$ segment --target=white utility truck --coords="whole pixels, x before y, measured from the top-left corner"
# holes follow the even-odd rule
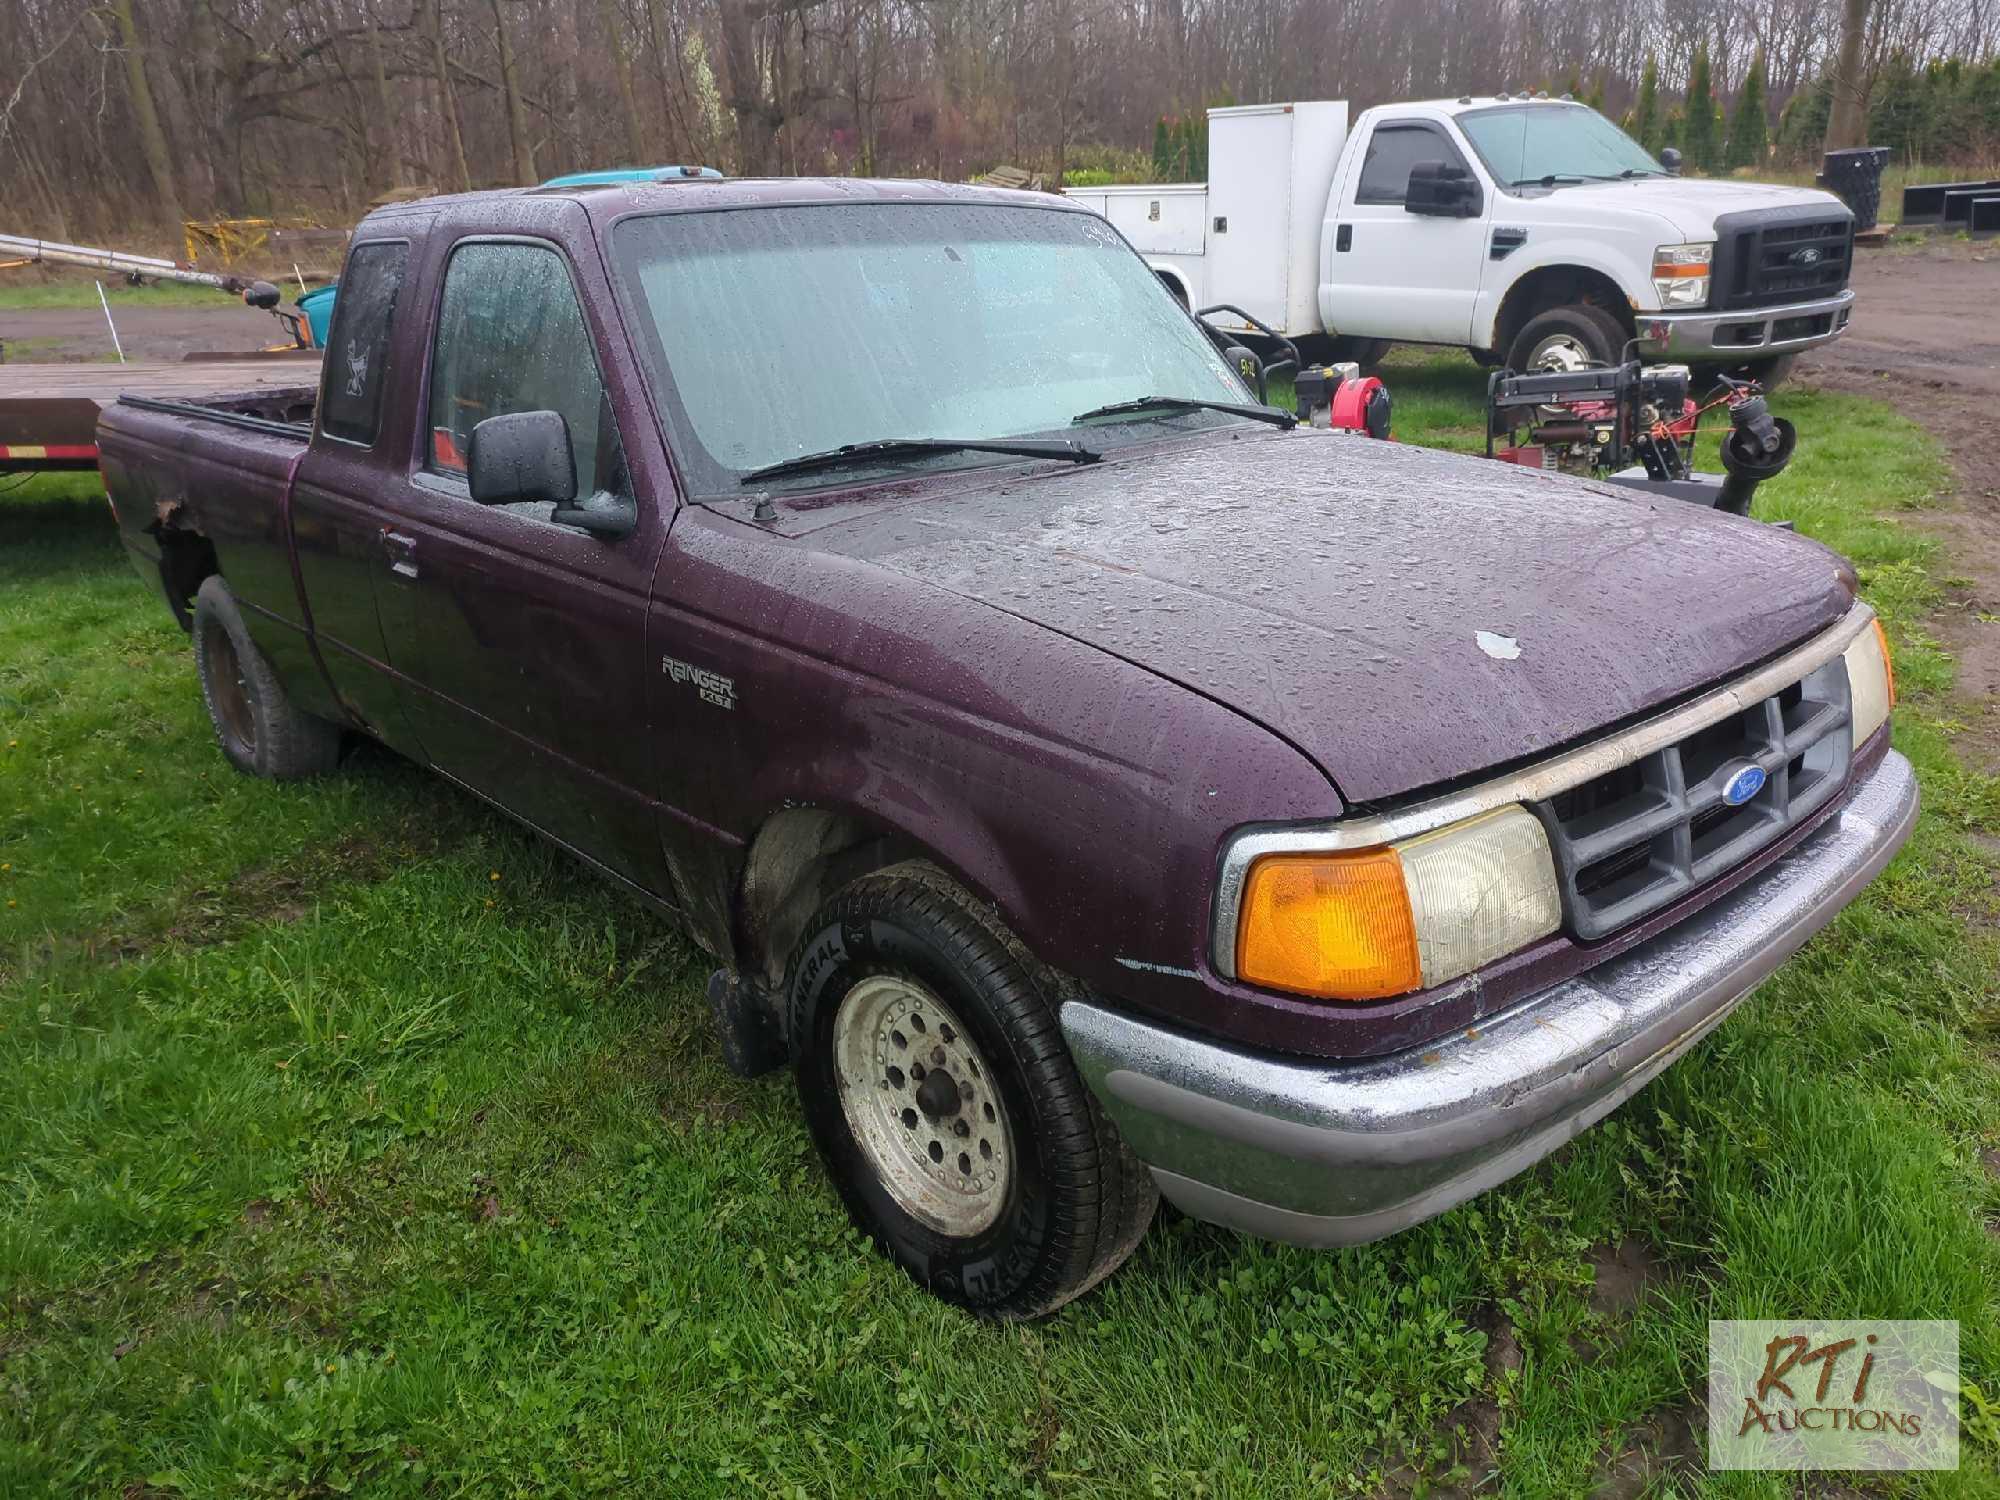
[[[1598,112],[1571,100],[1501,96],[1376,106],[1351,121],[1344,101],[1277,104],[1209,110],[1209,182],[1069,189],[1116,226],[1192,310],[1226,303],[1298,343],[1305,358],[1375,361],[1391,341],[1465,347],[1484,361],[1524,371],[1616,362],[1631,339],[1642,357],[1780,375],[1795,353],[1841,336],[1850,318],[1853,215],[1836,197],[1816,190],[1677,176],[1677,152],[1656,159]],[[1210,316],[1217,327],[1254,331],[1235,311]]]

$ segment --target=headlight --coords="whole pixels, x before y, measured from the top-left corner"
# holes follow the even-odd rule
[[[1849,684],[1852,745],[1857,750],[1888,718],[1895,701],[1893,666],[1885,634],[1880,619],[1870,620],[1870,628],[1860,632],[1846,649],[1844,655]]]
[[[1652,272],[1653,283],[1663,309],[1695,307],[1705,307],[1709,300],[1714,243],[1663,245],[1655,250]]]
[[[1250,866],[1242,894],[1235,952],[1236,977],[1252,984],[1329,999],[1365,1000],[1383,998],[1448,982],[1558,929],[1561,919],[1560,893],[1546,834],[1535,815],[1517,803],[1398,843],[1372,849],[1330,854],[1268,854]]]

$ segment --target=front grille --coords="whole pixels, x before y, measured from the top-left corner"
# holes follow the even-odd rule
[[[1806,207],[1725,215],[1718,219],[1712,306],[1723,311],[1774,306],[1832,296],[1845,289],[1851,269],[1853,219],[1843,210]]]
[[[1563,895],[1566,925],[1575,938],[1592,941],[1657,911],[1741,863],[1825,806],[1847,778],[1850,754],[1848,686],[1844,658],[1837,656],[1791,686],[1634,762],[1534,804],[1548,831]],[[1750,764],[1764,771],[1764,785],[1739,805],[1729,805],[1723,791]]]

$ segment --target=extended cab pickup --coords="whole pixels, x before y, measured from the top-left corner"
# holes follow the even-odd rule
[[[133,562],[185,622],[222,751],[243,771],[284,777],[335,769],[346,737],[369,735],[504,810],[680,921],[720,964],[710,994],[734,1063],[793,1063],[804,1116],[854,1217],[922,1283],[985,1314],[1034,1315],[1090,1286],[1131,1252],[1162,1191],[1192,1214],[1284,1240],[1335,1245],[1393,1233],[1508,1177],[1608,1112],[1709,1030],[1884,866],[1916,816],[1912,770],[1890,747],[1887,648],[1847,566],[1815,542],[1728,515],[1518,467],[1314,430],[1253,402],[1234,367],[1104,220],[1062,199],[915,183],[678,181],[467,195],[381,209],[355,232],[310,425],[256,412],[127,399],[102,418],[103,473]]]
[[[1852,212],[1827,192],[1738,181],[1682,179],[1587,105],[1522,95],[1378,105],[1350,122],[1345,102],[1319,101],[1210,110],[1207,184],[1074,188],[1069,194],[1109,217],[1189,307],[1228,304],[1299,343],[1306,357],[1374,359],[1389,341],[1461,346],[1520,371],[1615,363],[1629,339],[1644,357],[1746,369],[1771,383],[1796,353],[1840,336],[1851,314]],[[1216,317],[1239,330],[1252,327],[1232,311]]]

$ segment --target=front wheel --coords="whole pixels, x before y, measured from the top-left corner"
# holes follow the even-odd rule
[[[1019,1318],[1045,1315],[1094,1285],[1129,1257],[1150,1222],[1158,1197],[1148,1173],[1117,1134],[1077,1072],[1057,1025],[1058,984],[999,923],[997,916],[933,867],[910,862],[863,878],[843,889],[812,920],[789,961],[788,979],[799,1091],[808,1128],[850,1213],[881,1249],[934,1294],[986,1317]]]
[[[1754,379],[1767,391],[1776,390],[1789,379],[1799,358],[1798,353],[1786,353],[1748,361],[1732,369],[1723,367],[1730,373],[1742,378]]]
[[[1507,366],[1519,373],[1565,372],[1619,364],[1628,337],[1624,328],[1611,314],[1593,305],[1580,303],[1550,309],[1528,320],[1508,345]]]

